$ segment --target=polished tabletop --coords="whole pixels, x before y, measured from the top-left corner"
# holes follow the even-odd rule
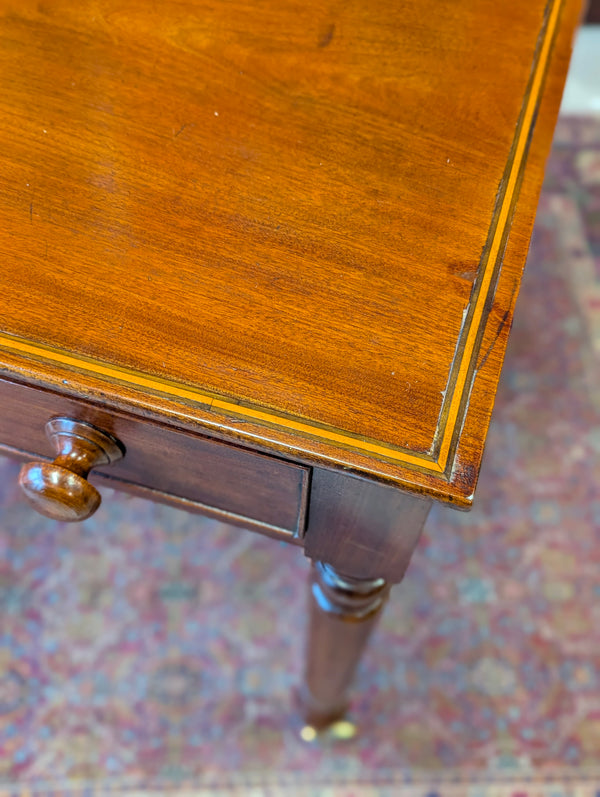
[[[566,0],[475,0],[451,3],[368,0],[326,4],[288,0],[147,2],[136,0],[0,0],[0,343],[3,373],[173,418],[306,462],[324,462],[463,506],[471,503],[576,21],[577,3]]]

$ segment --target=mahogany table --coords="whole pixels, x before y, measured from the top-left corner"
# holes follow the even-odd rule
[[[401,581],[433,500],[466,509],[471,503],[578,16],[579,0],[453,0],[352,0],[345,4],[284,0],[165,0],[159,4],[136,0],[0,0],[0,249],[0,440],[3,451],[26,458],[19,481],[35,509],[61,520],[83,520],[97,508],[102,483],[188,508],[297,545],[314,561],[303,711],[312,726],[326,726],[343,715],[353,671],[392,584]]]

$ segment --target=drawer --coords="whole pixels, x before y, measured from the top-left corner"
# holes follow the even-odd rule
[[[45,434],[45,424],[51,417],[64,416],[91,423],[118,438],[126,448],[125,457],[112,465],[94,470],[92,474],[107,474],[113,486],[133,486],[154,491],[153,498],[191,501],[191,509],[219,516],[227,521],[276,536],[299,539],[303,535],[308,497],[310,468],[194,433],[181,431],[136,417],[110,411],[100,406],[70,399],[55,393],[0,379],[0,445],[10,451],[54,459],[55,453]]]

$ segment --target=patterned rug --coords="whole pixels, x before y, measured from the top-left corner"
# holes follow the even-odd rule
[[[360,734],[350,741],[302,742],[290,697],[300,679],[307,563],[299,551],[224,525],[107,491],[99,514],[78,527],[45,521],[24,505],[16,489],[17,464],[0,459],[0,795],[84,794],[303,795],[335,797],[402,795],[410,797],[598,797],[600,789],[600,121],[564,119],[559,124],[474,511],[469,514],[434,510],[404,583],[396,591],[359,674],[353,713]]]

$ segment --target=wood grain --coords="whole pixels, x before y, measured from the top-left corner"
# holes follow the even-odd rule
[[[330,564],[341,573],[361,579],[383,578],[391,584],[399,583],[402,579],[415,549],[432,504],[431,500],[377,483],[372,480],[329,469],[315,468],[312,473],[309,521],[305,539],[305,554],[314,561],[320,561]]]
[[[301,539],[304,533],[310,473],[308,468],[198,435],[151,423],[80,400],[72,401],[54,393],[0,380],[0,442],[15,452],[25,452],[53,460],[56,453],[45,432],[46,421],[57,416],[66,416],[90,423],[108,432],[122,442],[128,452],[123,460],[97,469],[92,473],[106,472],[113,479],[116,487],[131,484],[154,491],[157,498],[172,496],[177,504],[180,497],[190,502],[188,508],[219,515],[226,520],[286,540]]]
[[[324,6],[272,0],[149,4],[133,0],[18,2],[0,0],[0,162],[2,166],[0,246],[0,325],[5,373],[39,384],[108,397],[115,407],[146,408],[151,393],[157,415],[184,416],[233,438],[259,442],[296,460],[327,462],[463,505],[471,502],[493,399],[579,6],[576,0],[457,2],[446,15],[433,0],[392,4],[379,0]],[[54,374],[44,381],[44,363]]]

